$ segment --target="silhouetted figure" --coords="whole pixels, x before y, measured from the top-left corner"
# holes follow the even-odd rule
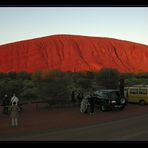
[[[9,109],[8,111],[10,102],[7,94],[5,94],[3,100],[3,112],[4,114],[8,114],[9,113]]]
[[[84,97],[83,93],[80,91],[79,91],[77,95],[78,104],[80,104],[82,100]]]
[[[74,104],[76,102],[75,97],[75,91],[72,91],[71,96],[71,100]]]
[[[88,98],[89,103],[90,107],[90,115],[94,115],[95,102],[95,98],[91,93]]]

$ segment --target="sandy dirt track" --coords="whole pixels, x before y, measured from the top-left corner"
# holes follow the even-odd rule
[[[102,121],[106,121],[123,118],[148,112],[148,106],[141,106],[133,104],[129,104],[124,110],[120,111],[100,112],[100,111],[96,109],[95,111],[95,115],[93,116],[88,115],[90,114],[84,114],[80,112],[79,106],[68,107],[62,108],[51,108],[46,104],[39,104],[39,107],[37,111],[36,109],[36,105],[34,104],[28,104],[23,106],[23,111],[20,115],[19,122],[19,127],[15,128],[12,128],[11,125],[10,120],[10,116],[8,115],[3,115],[2,112],[2,108],[0,108],[0,140],[4,137],[11,136],[15,136],[15,134],[24,134],[33,132],[38,131],[54,130],[64,128],[69,128],[85,126],[95,124]]]

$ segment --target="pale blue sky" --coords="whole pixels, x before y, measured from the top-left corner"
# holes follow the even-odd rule
[[[58,34],[72,34],[89,36],[108,37],[114,38],[131,41],[148,45],[148,7],[0,7],[0,45],[13,42],[29,39],[41,37]]]

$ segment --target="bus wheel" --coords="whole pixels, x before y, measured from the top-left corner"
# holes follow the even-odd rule
[[[140,100],[139,103],[141,105],[145,105],[146,104],[144,100]]]

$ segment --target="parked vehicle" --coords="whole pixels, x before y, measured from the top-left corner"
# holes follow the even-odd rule
[[[124,92],[125,90],[125,94],[127,98],[128,102],[133,103],[140,103],[138,104],[143,105],[148,104],[148,85],[135,85],[131,87],[125,87]]]
[[[117,110],[115,109],[120,110],[124,109],[127,104],[127,99],[125,97],[121,97],[121,95],[120,90],[109,89],[105,90],[105,89],[103,90],[99,90],[94,92],[93,96],[95,100],[95,106],[102,111]],[[86,113],[88,112],[89,108],[89,104],[87,99],[85,97],[85,100],[82,100],[81,105],[81,112]]]

